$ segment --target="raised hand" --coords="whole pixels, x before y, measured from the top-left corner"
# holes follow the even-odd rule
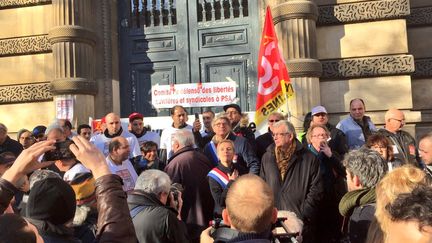
[[[106,163],[105,157],[103,155],[96,147],[84,138],[80,136],[74,136],[72,139],[75,144],[71,144],[69,148],[79,161],[87,168],[92,171],[94,178],[96,179],[104,175],[111,174],[111,173]]]
[[[2,178],[8,181],[17,186],[20,179],[24,176],[38,169],[46,167],[54,163],[54,161],[49,161],[39,162],[38,158],[47,151],[55,149],[54,142],[55,144],[55,140],[48,140],[36,143],[27,149],[22,151],[13,164],[10,169],[5,172]]]

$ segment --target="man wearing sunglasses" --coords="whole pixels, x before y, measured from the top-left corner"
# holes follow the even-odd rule
[[[257,151],[257,157],[258,157],[260,161],[262,157],[266,151],[267,147],[274,142],[273,138],[272,133],[273,124],[281,120],[285,120],[285,118],[283,114],[278,112],[274,112],[269,115],[267,120],[268,124],[268,132],[261,135],[256,139]]]
[[[394,108],[390,108],[385,114],[385,127],[379,130],[378,132],[386,136],[390,140],[392,145],[395,158],[399,159],[405,164],[410,164],[418,167],[420,166],[419,161],[420,161],[416,144],[415,140],[408,132],[401,130],[405,124],[405,117],[403,112]]]

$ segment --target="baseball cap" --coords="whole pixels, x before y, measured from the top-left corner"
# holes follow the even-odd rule
[[[313,107],[311,111],[311,115],[313,116],[320,113],[324,113],[327,114],[326,108],[322,106],[317,106]]]
[[[135,113],[130,114],[128,118],[129,118],[129,122],[131,122],[135,120],[136,119],[141,119],[141,120],[143,119],[143,115],[137,112],[133,112]]]
[[[36,126],[33,130],[32,132],[33,136],[37,138],[40,135],[44,135],[47,128],[46,126],[40,125],[38,126]]]

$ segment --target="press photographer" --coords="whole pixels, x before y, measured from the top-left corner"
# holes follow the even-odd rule
[[[145,171],[139,176],[135,185],[135,189],[128,196],[128,203],[135,230],[139,242],[169,243],[170,242],[189,242],[185,225],[181,220],[181,210],[183,202],[181,192],[177,187],[172,187],[170,177],[165,173],[158,170],[151,169]],[[167,201],[171,202],[170,206],[166,206]],[[174,198],[174,194],[177,194],[177,199]]]
[[[215,230],[212,226],[203,231],[201,235],[201,243],[218,242],[258,242],[274,242],[275,238],[272,231],[273,225],[277,222],[278,216],[278,212],[274,205],[274,199],[272,190],[269,187],[260,177],[250,174],[239,177],[232,185],[227,194],[226,203],[226,207],[222,212],[223,223],[230,228],[225,228],[221,227]],[[298,223],[297,226],[288,226],[291,232],[287,233],[293,233],[301,230]]]

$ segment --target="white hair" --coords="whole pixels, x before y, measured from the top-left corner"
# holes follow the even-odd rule
[[[179,143],[180,147],[191,146],[192,146],[195,144],[194,139],[194,137],[191,131],[183,129],[175,132],[172,136],[172,141],[177,141],[175,142]]]
[[[158,170],[154,169],[150,169],[145,171],[141,173],[136,182],[134,190],[141,190],[145,192],[154,194],[158,196],[159,196],[159,194],[163,192],[168,193],[170,189],[171,183],[171,181],[169,177],[165,172]]]

